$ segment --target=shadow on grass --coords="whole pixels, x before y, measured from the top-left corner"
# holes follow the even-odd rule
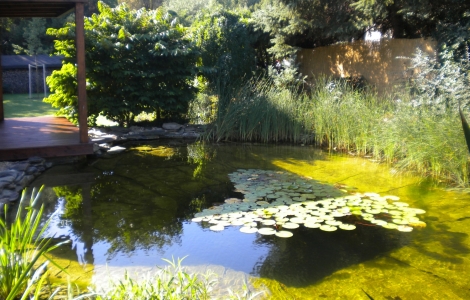
[[[5,117],[6,118],[33,117],[49,115],[53,115],[57,112],[56,108],[51,107],[51,105],[42,101],[44,94],[33,94],[31,99],[28,94],[4,94],[3,97]]]

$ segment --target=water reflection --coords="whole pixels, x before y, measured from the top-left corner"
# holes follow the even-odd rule
[[[288,287],[309,287],[319,284],[333,274],[342,273],[346,283],[351,272],[341,272],[355,266],[372,264],[385,273],[392,269],[398,275],[404,262],[432,273],[437,261],[445,263],[443,274],[457,280],[458,272],[451,273],[451,267],[459,263],[464,270],[468,265],[468,237],[465,228],[470,221],[461,214],[469,206],[460,200],[454,219],[442,210],[436,209],[437,202],[428,199],[442,199],[449,196],[429,191],[429,187],[417,187],[413,181],[387,178],[382,171],[365,170],[364,162],[355,163],[350,160],[330,160],[323,154],[307,148],[282,146],[212,146],[202,145],[175,147],[148,144],[135,145],[135,149],[112,158],[96,160],[80,169],[70,170],[70,183],[47,181],[55,175],[65,179],[64,170],[51,169],[42,176],[42,183],[54,188],[51,192],[55,198],[65,199],[54,206],[63,205],[62,218],[57,220],[54,230],[73,239],[78,256],[82,256],[84,262],[94,263],[94,280],[102,279],[108,274],[123,274],[126,268],[130,273],[146,271],[165,264],[160,258],[183,257],[188,255],[183,265],[204,268],[220,269],[222,276],[231,270],[277,281]],[[316,229],[298,228],[290,239],[240,233],[238,227],[231,227],[221,232],[211,232],[207,225],[189,222],[194,214],[232,197],[241,197],[227,175],[238,169],[282,170],[334,183],[338,182],[358,187],[360,192],[394,190],[413,205],[430,211],[425,217],[428,227],[411,233],[403,233],[376,227],[359,227],[354,231],[323,232]],[[73,185],[73,179],[85,178],[84,173],[89,176]],[[388,258],[387,263],[378,261]]]
[[[390,231],[378,227],[364,226],[352,231],[344,231],[326,232],[304,228],[299,228],[290,239],[281,239],[274,237],[259,237],[256,242],[262,244],[271,244],[270,250],[267,256],[261,260],[254,266],[253,273],[261,277],[273,279],[287,286],[305,287],[315,283],[337,271],[373,258],[397,248],[404,246],[409,243],[411,235]]]

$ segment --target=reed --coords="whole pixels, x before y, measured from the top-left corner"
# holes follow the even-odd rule
[[[306,133],[304,123],[305,119],[303,113],[307,104],[304,97],[300,96],[294,88],[290,89],[282,88],[277,87],[273,82],[267,79],[256,79],[248,82],[231,98],[224,111],[220,113],[216,121],[212,130],[207,133],[206,138],[213,139],[218,141],[227,140],[266,142],[300,142]]]
[[[46,266],[49,261],[55,263],[47,258],[47,253],[58,247],[62,243],[56,244],[52,244],[52,239],[42,237],[49,223],[50,218],[44,223],[42,222],[43,206],[37,209],[38,201],[42,188],[37,193],[34,189],[28,202],[25,191],[24,190],[15,216],[11,222],[6,205],[4,217],[0,219],[0,299],[13,300],[21,296],[21,299],[25,299],[35,290],[37,291],[36,284],[42,285],[47,275],[45,271]],[[39,259],[43,257],[49,260],[39,265]]]
[[[99,292],[94,292],[93,299],[100,300],[125,300],[138,299],[191,300],[218,299],[214,293],[217,283],[216,275],[209,272],[204,274],[200,273],[192,274],[188,273],[181,263],[184,258],[176,260],[168,260],[164,259],[169,265],[163,268],[153,276],[148,276],[140,280],[133,280],[127,272],[124,279],[118,282],[111,282],[111,285],[106,290]],[[224,299],[255,299],[261,292],[255,293],[251,291],[245,286],[243,292],[235,292],[229,291],[229,295],[222,298]]]
[[[469,167],[468,154],[458,112],[453,110],[438,114],[434,110],[423,108],[417,108],[410,105],[399,107],[391,117],[382,125],[376,138],[375,156],[393,164],[395,168],[403,172],[410,171],[425,177],[432,177],[437,180],[461,187],[468,186],[468,179]]]
[[[354,90],[348,83],[332,81],[324,78],[319,80],[310,97],[312,104],[310,113],[313,119],[311,129],[315,135],[315,144],[322,147],[350,152],[355,152],[361,155],[369,154],[374,148],[374,139],[381,121],[386,113],[392,106],[390,102],[380,98],[378,95],[372,92]]]
[[[370,90],[356,90],[346,83],[321,77],[313,89],[308,92],[299,92],[298,87],[282,88],[265,79],[259,79],[248,83],[232,97],[224,111],[220,112],[212,128],[204,137],[218,141],[231,140],[246,142],[274,142],[313,143],[320,147],[357,155],[366,155],[390,164],[399,172],[412,172],[423,177],[430,177],[454,186],[468,187],[469,160],[459,114],[456,109],[438,110],[424,106],[417,106],[411,94],[407,90],[385,96],[380,96]]]

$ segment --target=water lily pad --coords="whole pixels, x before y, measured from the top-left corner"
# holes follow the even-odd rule
[[[327,220],[326,219],[325,224],[333,226],[338,226],[344,223],[340,222],[342,221],[334,220]]]
[[[200,217],[195,217],[197,218],[194,218],[190,221],[195,222],[200,222],[204,219]]]
[[[276,221],[272,220],[263,220],[260,222],[264,225],[268,226],[276,224]]]
[[[346,215],[345,213],[338,211],[333,211],[331,214],[331,216],[336,217],[342,217]]]
[[[334,217],[332,215],[328,215],[326,214],[322,216],[319,216],[326,221],[327,220],[334,220]]]
[[[258,229],[255,227],[250,227],[244,226],[240,228],[240,232],[245,233],[254,233],[258,232]]]
[[[290,222],[300,224],[305,222],[305,219],[300,217],[292,217],[294,218],[290,218]]]
[[[304,225],[305,227],[310,228],[320,228],[318,227],[322,226],[322,224],[314,222],[305,222]]]
[[[352,224],[343,224],[339,225],[339,228],[343,230],[352,230],[356,229],[356,226]]]
[[[387,199],[383,197],[377,196],[379,197],[370,197],[370,199],[379,203],[382,202],[386,202]]]
[[[372,209],[366,209],[365,212],[371,214],[378,214],[382,211],[380,209],[376,209],[370,208]]]
[[[368,192],[364,193],[364,196],[369,197],[380,197],[380,195],[376,193],[371,192]]]
[[[399,225],[398,227],[397,225],[397,230],[403,232],[411,232],[413,229],[413,227],[403,225]]]
[[[427,211],[421,209],[415,208],[409,208],[406,210],[412,211],[416,214],[423,214]]]
[[[220,225],[213,225],[215,226],[210,226],[210,228],[209,229],[213,231],[222,231],[226,228],[224,226]]]
[[[403,219],[396,218],[392,219],[392,222],[396,224],[404,225],[409,224],[409,221],[404,219]]]
[[[276,233],[276,231],[272,228],[265,227],[263,228],[258,229],[258,233],[262,234],[263,235],[272,235]]]
[[[410,226],[419,228],[423,228],[427,226],[425,222],[421,221],[417,221],[419,222],[413,222],[408,225]]]
[[[335,226],[327,225],[323,225],[319,227],[320,229],[320,230],[332,232],[330,231],[336,231],[337,229],[337,227]]]
[[[274,234],[277,236],[283,238],[288,238],[293,236],[293,233],[289,231],[279,231]]]
[[[375,219],[370,221],[372,222],[371,223],[375,224],[379,226],[383,226],[383,225],[387,224],[387,222],[383,220]]]
[[[391,195],[385,195],[387,196],[383,196],[383,198],[394,201],[397,201],[401,199],[397,196]]]
[[[299,227],[299,224],[295,223],[288,222],[284,224],[283,227],[284,228],[291,229],[295,229]]]
[[[387,229],[397,229],[398,225],[394,223],[385,223],[387,224],[381,225],[381,226]]]
[[[237,203],[241,202],[241,200],[236,198],[229,198],[225,200],[224,201],[224,202],[230,204]]]
[[[409,205],[408,203],[402,202],[395,202],[393,203],[395,206],[402,207],[408,207]]]
[[[409,223],[415,223],[420,222],[420,219],[416,217],[412,216],[404,216],[404,219],[408,220]]]
[[[245,224],[245,222],[244,222],[239,219],[234,219],[236,220],[232,220],[230,221],[231,225],[236,226],[240,226]]]
[[[257,225],[257,223],[255,222],[246,222],[245,221],[244,226],[249,227],[256,227]]]

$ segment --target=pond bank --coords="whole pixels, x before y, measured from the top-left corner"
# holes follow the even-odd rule
[[[127,149],[121,145],[129,141],[138,141],[164,139],[197,139],[204,130],[204,125],[183,125],[176,123],[165,123],[160,127],[146,127],[132,126],[128,128],[116,127],[102,127],[90,128],[88,134],[90,139],[94,144],[94,155],[97,157],[105,157],[125,151]],[[61,163],[68,163],[77,162],[74,157],[57,160],[53,159],[46,160],[40,157],[32,157],[28,159],[20,161],[0,161],[0,210],[6,204],[16,201],[20,198],[22,190],[47,169],[56,164]]]
[[[9,203],[18,200],[21,195],[21,191],[46,169],[52,166],[52,162],[48,162],[44,159],[39,157],[32,157],[27,160],[15,162],[0,162],[0,208]]]
[[[205,129],[205,125],[183,125],[176,123],[165,123],[160,127],[146,127],[132,126],[128,128],[118,127],[101,127],[91,128],[89,131],[89,136],[94,145],[94,149],[95,155],[99,157],[122,152],[127,149],[121,146],[123,143],[131,141],[144,141],[162,139],[198,139]]]

